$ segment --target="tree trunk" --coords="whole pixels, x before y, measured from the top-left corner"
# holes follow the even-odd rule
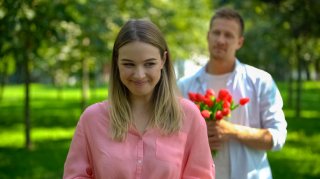
[[[302,60],[303,64],[303,67],[305,71],[306,75],[306,80],[309,81],[311,80],[311,73],[309,68],[309,64],[310,65],[308,61]]]
[[[314,79],[319,80],[320,78],[320,61],[318,58],[315,62],[315,68],[316,78]]]
[[[4,84],[1,83],[0,86],[0,101],[2,101],[4,92]]]
[[[99,74],[99,70],[98,66],[103,66],[98,62],[96,62],[96,65],[94,67],[94,76],[93,80],[94,80],[93,84],[95,84],[90,88],[92,88],[91,91],[91,98],[96,99],[98,95],[97,96],[97,92],[99,87],[99,78],[98,80]]]
[[[300,56],[300,51],[301,47],[299,43],[299,41],[296,46],[297,50],[296,48],[296,52],[298,65],[298,72],[297,87],[296,104],[296,117],[299,118],[300,118],[301,114],[301,97],[302,81],[302,76],[301,78],[302,72],[302,64]]]
[[[293,102],[293,78],[292,67],[290,66],[289,68],[291,69],[289,70],[290,72],[288,84],[288,92],[287,101],[288,107],[292,108]]]
[[[25,61],[24,67],[25,79],[25,105],[24,110],[25,128],[25,146],[27,149],[31,149],[31,142],[30,133],[31,129],[30,114],[30,98],[29,94],[30,78],[29,63],[29,59],[25,52],[24,51],[23,59],[21,60]]]
[[[88,62],[86,58],[84,58],[82,62],[82,99],[81,106],[82,110],[84,110],[87,104],[87,101],[89,97],[89,69]]]
[[[4,92],[4,89],[7,77],[8,65],[5,61],[3,64],[4,65],[3,69],[4,70],[0,72],[0,101],[2,100]]]

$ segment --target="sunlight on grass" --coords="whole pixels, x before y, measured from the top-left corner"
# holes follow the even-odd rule
[[[1,140],[0,143],[0,147],[20,147],[24,145],[24,135],[22,125],[17,126],[12,128],[5,128],[7,129],[1,128],[0,136]]]
[[[57,127],[53,128],[32,128],[31,135],[31,140],[34,142],[44,142],[47,140],[49,140],[70,139],[70,142],[74,132],[74,127],[70,128],[62,128]],[[25,143],[24,132],[24,127],[23,129],[21,124],[20,126],[12,127],[13,128],[3,129],[2,127],[0,134],[1,141],[0,142],[0,147],[23,147]]]
[[[291,117],[291,118],[295,116],[295,111],[291,109],[284,109],[285,117]]]
[[[303,131],[295,132],[289,131],[286,143],[283,149],[279,152],[268,152],[269,157],[271,157],[273,161],[278,161],[273,163],[274,170],[279,170],[279,167],[285,167],[282,165],[286,165],[289,169],[289,167],[294,170],[295,169],[295,173],[301,176],[320,176],[320,142],[319,144],[320,135],[319,133],[314,135],[306,135]],[[284,172],[283,175],[287,175]],[[301,178],[300,176],[296,178]]]
[[[294,170],[294,173],[299,173],[300,175],[315,176],[319,176],[320,174],[320,168],[318,167],[320,164],[320,155],[311,151],[310,149],[305,149],[304,147],[298,148],[288,146],[284,148],[282,152],[277,154],[277,153],[272,154],[273,161],[274,160],[278,159],[278,161],[286,161],[286,165],[288,165]],[[277,167],[282,167],[284,166],[277,165]],[[293,172],[293,171],[289,170],[289,171]],[[270,152],[269,155],[270,157]]]
[[[320,134],[307,135],[303,132],[302,131],[296,132],[290,131],[290,132],[287,137],[287,142],[289,146],[293,146],[297,148],[295,149],[303,149],[303,153],[304,155],[297,156],[297,158],[301,157],[305,158],[306,157],[315,158],[313,157],[318,156],[320,162],[320,144],[319,140],[320,138]],[[302,139],[308,139],[306,140],[300,140]]]
[[[32,135],[32,139],[35,141],[45,141],[49,139],[51,140],[64,139],[71,139],[74,133],[75,128],[73,127],[71,128],[37,128],[33,129]]]
[[[4,91],[4,92],[3,96],[4,100],[15,99],[22,99],[24,95],[24,87],[23,89],[21,85],[12,85],[8,86],[5,86]]]
[[[301,111],[301,116],[305,118],[319,118],[320,115],[320,111],[310,110],[305,110]]]
[[[11,85],[5,87],[3,99],[0,104],[0,178],[30,178],[34,179],[51,178],[61,178],[63,170],[63,166],[76,125],[82,110],[80,106],[81,100],[81,89],[77,88],[64,88],[59,99],[59,93],[55,87],[46,85],[32,84],[30,89],[31,125],[31,139],[33,146],[32,150],[28,150],[24,147],[25,143],[24,130],[24,85]],[[284,110],[288,124],[288,135],[286,143],[284,147],[281,151],[273,152],[268,152],[268,157],[274,178],[289,179],[293,178],[298,179],[310,179],[319,178],[320,174],[320,111],[317,106],[319,101],[320,93],[320,82],[304,82],[301,106],[301,118],[296,117],[295,105],[286,105]],[[107,87],[102,87],[90,91],[90,98],[87,103],[90,104],[106,99],[108,92]],[[281,93],[286,100],[288,89],[285,83],[278,84],[282,89]]]
[[[57,88],[44,85],[36,84],[31,84],[30,87],[30,97],[33,99],[44,99],[42,98],[49,99],[58,99],[59,95]],[[3,101],[7,101],[23,100],[24,98],[24,93],[25,91],[24,86],[20,85],[11,85],[9,86],[5,86],[4,91],[3,97],[4,97]],[[61,91],[61,99],[81,99],[81,89],[79,88],[63,88]],[[107,87],[100,87],[102,88],[93,89],[89,90],[89,98],[99,98],[106,99],[108,95],[108,91]]]
[[[307,118],[319,118],[320,114],[320,110],[316,111],[317,110],[303,110],[300,115],[302,116],[300,117]],[[296,113],[297,112],[293,109],[284,109],[286,117],[291,117],[291,118],[295,117]]]
[[[303,88],[308,90],[309,89],[320,89],[320,83],[316,83],[312,81],[306,81],[308,82],[303,82]]]
[[[63,88],[60,93],[57,89],[58,88],[43,86],[45,85],[32,84],[31,93],[32,98],[36,99],[41,98],[46,98],[59,99],[59,94],[62,100],[63,99],[81,99],[81,89],[79,88]],[[88,91],[89,93],[89,98],[95,97],[99,97],[106,98],[108,94],[108,92],[107,88],[99,88],[97,89],[92,89]]]

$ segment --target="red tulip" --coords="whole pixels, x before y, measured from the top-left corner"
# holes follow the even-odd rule
[[[196,101],[199,102],[204,102],[205,97],[199,93],[196,93]]]
[[[231,105],[229,101],[223,101],[223,103],[222,107],[225,108],[230,108]]]
[[[206,92],[205,96],[208,97],[215,96],[215,93],[213,89],[207,89]]]
[[[190,100],[194,102],[195,102],[197,98],[196,97],[196,93],[189,92],[188,95]]]
[[[210,111],[206,110],[202,110],[204,111],[201,111],[201,115],[206,119],[209,119],[210,117]]]
[[[226,89],[222,89],[219,91],[218,98],[219,98],[223,100],[228,98],[228,96],[231,96],[228,90]]]
[[[204,98],[204,102],[208,107],[212,107],[214,103],[213,102],[210,98],[206,97]]]
[[[230,95],[226,96],[225,100],[229,102],[230,104],[232,101],[232,96],[229,94]]]
[[[230,108],[224,108],[222,109],[222,113],[224,116],[228,116],[231,112]]]
[[[223,116],[222,111],[218,110],[215,115],[215,119],[218,120],[224,119],[223,118]]]
[[[214,102],[218,103],[222,100],[220,98],[216,98],[216,101]]]
[[[244,105],[250,101],[250,99],[248,98],[242,98],[239,100],[239,104],[243,106]]]
[[[242,98],[240,99],[238,104],[235,105],[231,93],[226,89],[222,89],[219,91],[217,96],[214,95],[216,95],[213,89],[207,89],[205,94],[195,93],[190,92],[188,93],[190,100],[194,102],[197,106],[201,112],[201,115],[207,120],[222,120],[225,116],[229,116],[231,115],[231,111],[235,109],[240,106],[242,106],[249,102],[251,100],[248,98]]]

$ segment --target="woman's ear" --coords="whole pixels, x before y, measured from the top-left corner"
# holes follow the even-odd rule
[[[163,67],[168,57],[168,52],[166,51],[164,51],[162,61],[162,67]]]

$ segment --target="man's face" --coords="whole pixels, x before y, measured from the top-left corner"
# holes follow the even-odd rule
[[[216,60],[234,60],[236,51],[241,48],[244,39],[242,35],[240,33],[240,27],[239,23],[235,20],[222,18],[218,18],[213,21],[213,22],[211,27],[207,35],[208,45],[208,49],[210,54],[210,58]]]

